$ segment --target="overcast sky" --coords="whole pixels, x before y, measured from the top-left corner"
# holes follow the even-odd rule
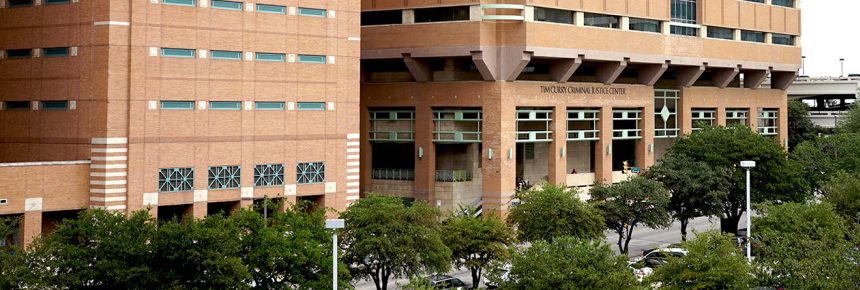
[[[806,55],[805,74],[811,76],[840,76],[840,58],[845,58],[845,75],[852,73],[860,73],[860,30],[858,25],[860,18],[860,1],[854,0],[801,0],[802,23],[801,42],[804,57]]]

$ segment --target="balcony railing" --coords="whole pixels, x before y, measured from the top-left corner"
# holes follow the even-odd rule
[[[383,180],[414,180],[415,175],[414,170],[408,169],[389,169],[383,168],[381,169],[372,169],[372,179]]]
[[[463,182],[472,181],[473,177],[471,171],[465,170],[436,170],[436,181],[441,182]]]

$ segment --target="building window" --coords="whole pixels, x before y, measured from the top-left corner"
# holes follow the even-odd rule
[[[161,56],[167,57],[188,58],[194,58],[196,54],[196,50],[192,49],[188,49],[166,48],[161,48]]]
[[[654,138],[673,138],[678,137],[679,133],[678,119],[677,116],[679,96],[679,90],[655,90],[655,98],[654,102],[655,106],[655,134]]]
[[[7,58],[12,59],[17,59],[30,58],[32,55],[32,49],[13,49],[11,50],[7,50],[6,53]]]
[[[583,110],[579,109],[577,110],[571,110],[567,111],[567,141],[578,141],[599,140],[599,110]]]
[[[741,32],[741,40],[751,42],[765,43],[765,34],[762,32],[743,30]]]
[[[744,1],[750,2],[761,3],[765,3],[765,1],[763,0],[746,0]]]
[[[34,5],[32,0],[10,0],[8,1],[9,7],[15,8],[13,7],[25,7]]]
[[[656,20],[636,18],[631,17],[629,20],[629,29],[632,30],[639,31],[652,32],[661,33],[661,25],[660,21]]]
[[[270,186],[276,186],[284,184],[284,164],[263,164],[261,165],[255,165],[254,172],[254,185],[259,187]]]
[[[697,0],[671,0],[671,22],[691,24],[697,24]]]
[[[171,5],[190,6],[195,6],[196,4],[196,0],[162,0],[162,3],[165,4]]]
[[[434,110],[434,121],[433,142],[457,142],[455,143],[468,142],[481,143],[482,139],[482,132],[481,128],[482,118],[482,111],[478,110]]]
[[[400,10],[388,10],[386,11],[369,11],[361,13],[361,25],[364,26],[377,25],[381,25],[402,24],[402,16],[403,12]]]
[[[527,109],[523,108],[516,111],[516,142],[522,143],[527,142],[551,142],[553,131],[552,132],[553,111],[545,109]]]
[[[210,166],[208,169],[208,189],[223,189],[240,188],[240,183],[241,170],[240,166]]]
[[[414,141],[415,129],[414,130],[415,116],[415,111],[370,111],[370,123],[369,140],[372,142],[397,142]]]
[[[325,103],[323,102],[299,102],[297,105],[297,109],[300,110],[312,110],[316,111],[325,110]]]
[[[696,27],[685,26],[677,25],[671,25],[670,28],[670,34],[676,35],[687,36],[698,36],[699,29]]]
[[[285,106],[284,107],[284,102],[255,102],[255,109],[258,110],[284,110]]]
[[[787,45],[791,46],[795,45],[795,40],[794,36],[790,35],[780,34],[773,33],[775,34],[772,34],[772,43],[774,44],[783,45]]]
[[[227,51],[217,50],[213,50],[209,53],[211,54],[211,58],[217,60],[241,60],[241,58],[242,52],[238,51]]]
[[[243,3],[241,2],[228,1],[216,0],[212,0],[210,4],[211,7],[217,9],[233,10],[238,11],[242,11],[242,7]]]
[[[45,57],[64,57],[69,55],[69,47],[55,47],[53,48],[43,48],[43,53]]]
[[[211,110],[240,110],[241,108],[241,102],[237,101],[215,101],[209,103],[209,106]]]
[[[730,40],[734,40],[734,33],[733,29],[717,27],[707,27],[707,37],[710,38]]]
[[[691,123],[693,132],[704,129],[706,127],[710,127],[715,125],[715,121],[716,111],[711,109],[707,110],[692,110]]]
[[[40,104],[40,108],[44,110],[67,110],[68,108],[68,101],[41,101]]]
[[[301,63],[311,63],[324,64],[326,61],[326,56],[318,55],[304,55],[300,54],[299,56],[298,54],[298,62]]]
[[[641,115],[642,109],[615,109],[613,112],[613,140],[637,139],[641,139]]]
[[[610,15],[589,13],[585,13],[584,18],[584,25],[587,26],[598,27],[611,28],[615,28],[615,29],[619,28],[619,17]]]
[[[557,9],[546,8],[538,7],[534,7],[534,15],[535,21],[546,22],[558,23],[569,24],[575,24],[575,19],[573,11]]]
[[[757,128],[759,133],[762,135],[778,135],[778,110],[774,109],[760,109],[758,113],[758,124]]]
[[[285,6],[275,5],[257,4],[256,7],[257,12],[265,13],[278,14],[285,14],[286,12],[286,8]]]
[[[194,168],[159,168],[158,183],[158,192],[170,192],[189,191],[193,190],[194,172]]]
[[[298,15],[304,16],[325,17],[326,15],[326,10],[324,9],[308,8],[299,7],[298,10]]]
[[[789,7],[793,8],[794,6],[794,0],[772,0],[772,3],[770,4],[777,6]]]
[[[748,110],[744,109],[726,109],[726,127],[747,126],[748,118]]]
[[[284,62],[285,60],[285,54],[281,53],[269,53],[257,52],[255,55],[257,61],[278,62]]]
[[[306,184],[321,183],[325,181],[325,162],[311,162],[307,163],[297,163],[297,184]]]
[[[30,110],[30,106],[31,102],[27,101],[6,101],[5,104],[5,110],[17,110],[21,111],[26,110]]]
[[[66,4],[70,3],[70,0],[46,0],[45,3],[45,4],[49,5],[54,4]]]
[[[161,101],[161,109],[164,110],[194,110],[194,106],[195,102],[191,101]]]
[[[470,10],[469,6],[458,6],[456,7],[446,7],[426,8],[414,9],[414,22],[417,23],[440,22],[470,20]]]

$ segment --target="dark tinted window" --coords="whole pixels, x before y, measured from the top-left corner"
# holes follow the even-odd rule
[[[388,11],[369,11],[361,13],[361,26],[376,25],[383,25],[398,24],[402,24],[402,11],[398,10],[392,10]]]
[[[617,16],[607,15],[601,14],[585,13],[584,18],[584,25],[589,26],[609,28],[619,28],[619,17]]]
[[[773,44],[786,45],[794,45],[795,43],[794,36],[790,35],[780,34],[772,34],[772,42]]]
[[[554,9],[547,8],[535,7],[534,12],[535,21],[549,22],[558,23],[570,24],[574,24],[574,12],[566,10]]]
[[[6,53],[8,58],[27,58],[31,57],[32,53],[32,49],[15,49],[11,50],[7,50]]]
[[[764,43],[765,41],[765,37],[763,32],[760,32],[743,30],[741,33],[741,40],[745,41],[754,42]]]
[[[5,102],[5,109],[8,110],[29,110],[30,106],[30,102],[28,101],[9,101]]]
[[[33,5],[33,1],[31,0],[9,0],[8,3],[9,3],[9,7],[18,7],[31,6]]]
[[[651,32],[657,32],[657,33],[661,32],[660,21],[647,19],[634,18],[630,17],[629,20],[629,29],[631,30]]]
[[[415,9],[414,11],[415,23],[437,22],[469,20],[469,6],[459,6],[457,7],[447,7],[431,8]]]
[[[707,34],[708,38],[712,38],[723,39],[731,40],[734,39],[734,34],[732,29],[716,27],[708,27],[707,30]]]
[[[794,7],[794,0],[772,0],[772,5],[788,7]]]

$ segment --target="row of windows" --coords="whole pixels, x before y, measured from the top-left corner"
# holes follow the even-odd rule
[[[161,48],[160,55],[164,57],[187,58],[196,58],[198,53],[196,49],[170,48]],[[283,62],[287,61],[287,53],[258,52],[254,52],[254,59],[258,61],[275,62]],[[221,60],[242,60],[242,51],[211,50],[210,53],[212,59]],[[295,59],[300,63],[309,63],[322,64],[326,63],[327,56],[321,55],[298,54]]]
[[[49,101],[40,101],[36,102],[26,101],[5,101],[0,104],[0,109],[11,111],[24,111],[33,109],[50,110],[70,110],[70,102],[65,100],[51,100]]]
[[[163,110],[194,110],[195,106],[195,101],[160,101],[160,108]],[[209,104],[209,110],[241,110],[241,101],[211,101]],[[264,101],[254,102],[254,110],[285,110],[285,102],[280,102],[276,101],[272,102]],[[312,111],[321,111],[326,109],[326,104],[323,102],[298,102],[295,107],[299,110]]]
[[[451,21],[465,21],[470,20],[470,6],[452,6],[450,7],[417,8],[412,10],[414,23],[450,22]],[[403,12],[400,10],[387,10],[383,11],[366,11],[361,13],[361,26],[376,25],[382,25],[403,24]]]
[[[14,8],[15,7],[27,7],[35,5],[33,0],[8,0],[9,6],[10,7]],[[47,5],[60,4],[67,4],[71,2],[70,0],[43,0],[43,3]]]
[[[771,4],[777,6],[790,7],[794,7],[794,0],[771,0]],[[746,0],[744,1],[760,3],[765,3],[765,0]]]
[[[235,1],[210,0],[209,6],[215,9],[219,9],[239,11],[243,11],[245,6],[243,2]],[[259,3],[254,5],[256,12],[278,14],[286,14],[287,7],[282,5],[260,4]],[[327,14],[325,9],[298,7],[298,15],[302,16],[325,17]],[[197,6],[197,0],[162,0],[162,4],[185,6]]]
[[[70,47],[52,47],[48,48],[38,48],[34,49],[30,48],[22,49],[13,49],[5,50],[5,57],[11,59],[24,59],[33,57],[35,55],[40,55],[46,57],[66,57],[70,55],[72,50]]]
[[[181,167],[179,168],[160,168],[158,176],[158,192],[177,192],[194,190],[194,167]],[[241,187],[241,166],[232,165],[208,167],[208,190],[231,189],[237,189]],[[280,186],[284,184],[284,164],[259,164],[254,166],[254,187]],[[325,182],[325,162],[296,163],[296,184],[313,184]]]

